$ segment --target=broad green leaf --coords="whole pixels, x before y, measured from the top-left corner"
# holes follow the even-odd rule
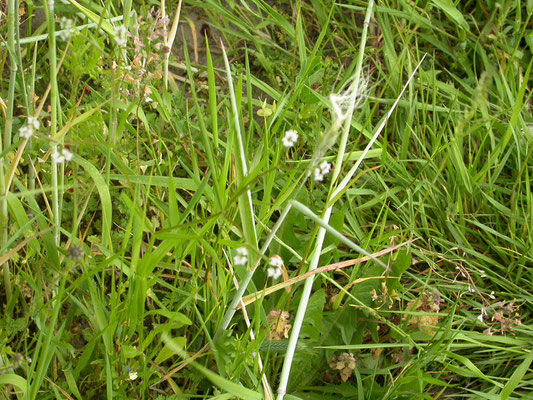
[[[411,252],[407,249],[400,249],[397,253],[391,267],[392,271],[392,276],[401,277],[406,270],[408,269],[411,264],[412,259]]]
[[[121,348],[121,352],[124,356],[124,357],[128,359],[130,358],[134,358],[143,354],[140,350],[131,345],[122,345]]]
[[[320,341],[322,334],[322,319],[325,301],[325,292],[321,289],[316,292],[310,297],[306,312],[306,316],[301,328],[300,337],[311,339],[313,341]]]
[[[503,389],[501,393],[501,400],[506,400],[513,392],[520,383],[528,370],[533,360],[533,351],[530,350],[529,353],[521,364],[516,369],[507,383]]]
[[[176,354],[172,349],[172,346],[173,345],[177,346],[181,348],[185,348],[187,341],[186,337],[176,337],[168,340],[172,341],[172,345],[166,343],[165,344],[159,353],[154,362],[157,364],[159,364]]]
[[[469,26],[465,19],[463,15],[454,5],[451,0],[432,0],[432,2],[435,6],[443,11],[452,21],[463,29],[469,31]]]
[[[25,378],[15,374],[2,374],[4,375],[0,375],[0,386],[5,385],[11,385],[17,388],[23,392],[25,395],[29,388],[28,383]]]

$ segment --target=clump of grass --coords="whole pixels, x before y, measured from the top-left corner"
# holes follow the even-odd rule
[[[244,398],[372,398],[519,398],[531,393],[529,338],[531,334],[530,268],[532,264],[531,153],[531,8],[517,1],[475,3],[427,2],[423,4],[356,2],[341,4],[326,1],[222,3],[213,0],[173,4],[136,2],[79,3],[71,0],[40,5],[8,3],[7,21],[0,28],[4,58],[0,88],[4,118],[0,156],[0,240],[3,283],[0,328],[0,389],[5,398]],[[168,49],[186,30],[196,39],[177,56]],[[17,18],[29,18],[27,37],[19,37]],[[192,64],[188,52],[205,55],[206,65]],[[47,18],[42,24],[36,16],[42,11]]]

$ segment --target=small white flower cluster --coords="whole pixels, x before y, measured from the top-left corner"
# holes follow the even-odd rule
[[[26,139],[30,139],[34,134],[40,127],[40,123],[37,118],[29,116],[28,119],[27,124],[20,128],[19,130],[19,134],[22,138]]]
[[[72,19],[66,18],[64,15],[60,20],[60,26],[61,30],[59,33],[60,38],[64,41],[68,39],[70,35],[75,33],[75,29],[73,27],[74,22]]]
[[[60,154],[55,147],[51,155],[52,159],[57,165],[66,161],[71,161],[73,157],[73,155],[70,151],[65,148],[62,149]]]
[[[277,279],[282,275],[282,271],[283,261],[280,256],[276,255],[275,255],[270,258],[270,263],[269,261],[270,266],[267,270],[267,275],[268,277],[273,279]]]
[[[148,104],[150,104],[153,109],[157,108],[158,104],[159,103],[155,102],[151,96],[153,92],[152,91],[150,87],[146,86],[144,92],[144,101]]]
[[[284,263],[281,257],[277,255],[272,255],[274,256],[270,257],[269,264],[270,265],[267,269],[267,277],[274,279],[278,279],[282,274],[282,268]],[[236,266],[245,266],[248,262],[248,252],[245,247],[241,247],[236,250],[237,254],[233,257],[233,261]]]
[[[298,132],[295,130],[289,130],[285,132],[285,135],[282,140],[283,146],[287,148],[291,147],[295,145],[298,139]]]
[[[315,168],[314,173],[315,182],[316,181],[323,181],[325,175],[326,175],[330,172],[331,168],[331,164],[327,161],[323,161],[319,166]]]
[[[117,44],[119,47],[123,47],[126,45],[127,41],[127,35],[128,31],[126,27],[123,25],[119,25],[121,26],[116,27],[114,31],[115,40]]]
[[[234,258],[234,264],[237,265],[246,265],[248,261],[248,252],[246,248],[245,247],[241,247],[236,250],[237,254]]]

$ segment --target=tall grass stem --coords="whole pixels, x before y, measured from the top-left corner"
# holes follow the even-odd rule
[[[175,13],[172,25],[170,30],[165,40],[165,45],[168,51],[165,57],[163,68],[164,68],[163,73],[163,81],[165,88],[168,88],[168,71],[169,63],[171,52],[176,35],[179,23],[180,16],[182,4],[182,0],[179,0],[176,12]],[[162,7],[164,10],[164,1],[162,1]]]
[[[49,52],[50,84],[50,133],[50,137],[55,138],[57,131],[58,88],[57,85],[57,66],[56,47],[55,24],[54,1],[46,1],[45,10],[48,28]],[[53,233],[55,243],[57,247],[60,242],[60,223],[59,200],[58,173],[56,163],[51,159],[52,203],[52,209],[54,226]],[[57,153],[57,144],[55,141],[51,147],[51,154]]]
[[[14,105],[15,99],[14,97],[16,81],[17,67],[15,41],[15,26],[17,18],[18,9],[16,7],[15,1],[8,1],[8,39],[9,65],[10,69],[7,108],[3,137],[0,146],[0,153],[11,146],[13,123]],[[1,196],[0,205],[0,247],[2,248],[7,244],[8,236],[8,223],[9,217],[8,212],[7,197],[8,187],[6,187],[5,175],[4,156],[0,160],[0,192]],[[11,279],[8,260],[2,266],[7,303],[11,298],[12,292]]]
[[[361,80],[362,66],[367,36],[368,28],[374,4],[374,0],[370,0],[367,7],[362,33],[361,41],[354,78],[347,93],[352,93],[344,121],[342,136],[340,142],[331,182],[331,186],[328,196],[328,204],[333,197],[336,182],[341,170],[346,147],[346,143],[349,135],[354,107]],[[309,277],[305,282],[302,295],[295,318],[280,378],[280,383],[278,389],[278,400],[283,400],[286,392],[294,355],[298,341],[299,334],[303,323],[312,288],[314,277]],[[318,265],[326,232],[322,226],[319,230],[310,262],[309,271],[316,269]],[[328,223],[333,209],[333,203],[327,207],[322,217],[322,221],[326,224]],[[333,121],[334,125],[338,121]]]

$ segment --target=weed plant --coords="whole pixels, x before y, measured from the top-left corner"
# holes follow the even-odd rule
[[[3,399],[413,399],[532,399],[533,223],[533,122],[531,90],[533,2],[514,0],[462,1],[345,0],[243,1],[32,1],[10,0],[0,10],[0,114],[0,263],[2,267],[0,337],[0,392]]]

